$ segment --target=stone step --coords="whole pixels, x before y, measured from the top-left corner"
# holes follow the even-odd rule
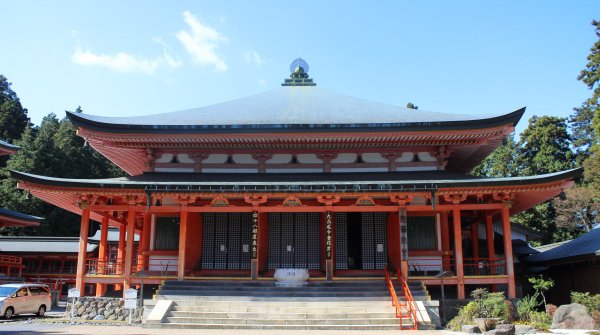
[[[340,299],[327,298],[315,299],[272,300],[266,299],[248,300],[243,297],[236,297],[235,300],[229,299],[223,300],[219,300],[181,299],[168,299],[173,301],[175,306],[227,306],[236,307],[257,306],[266,307],[264,306],[279,307],[352,307],[356,306],[361,307],[376,307],[391,306],[391,298],[374,300]]]
[[[244,296],[251,297],[315,297],[388,297],[389,293],[384,291],[372,292],[306,292],[302,291],[284,292],[271,291],[267,292],[249,292],[246,294],[238,294],[234,291],[207,291],[173,290],[161,290],[159,294],[162,295],[174,295],[197,296],[213,296],[236,297]]]
[[[389,310],[386,312],[375,313],[371,312],[358,312],[352,313],[339,311],[326,313],[315,312],[311,313],[307,312],[303,313],[285,313],[268,311],[254,312],[224,312],[208,312],[186,311],[169,311],[166,316],[169,317],[215,319],[286,319],[341,319],[380,318],[378,319],[389,318],[395,319],[395,313],[391,313]]]
[[[367,318],[351,319],[347,318],[341,319],[266,319],[260,318],[256,319],[248,318],[239,318],[235,319],[231,318],[215,318],[209,319],[185,317],[166,317],[165,320],[169,323],[173,323],[196,324],[200,325],[205,324],[224,324],[247,325],[395,325],[399,326],[399,319],[393,318]]]
[[[263,297],[241,296],[237,297],[225,296],[188,296],[184,297],[177,295],[156,296],[156,299],[171,300],[175,300],[180,301],[184,300],[195,301],[230,301],[234,298],[236,301],[255,302],[263,301],[266,302],[282,302],[291,301],[290,297]],[[370,301],[381,302],[391,301],[389,296],[383,296],[381,297],[360,297],[358,300],[357,297],[293,297],[293,301],[300,302],[349,302],[353,301],[366,302]]]
[[[188,312],[209,313],[213,312],[230,313],[264,313],[268,310],[268,313],[295,313],[312,314],[319,313],[323,314],[338,313],[389,313],[394,310],[387,304],[384,306],[376,306],[368,307],[354,306],[348,307],[344,306],[338,307],[334,306],[330,307],[318,306],[294,307],[251,306],[237,306],[233,307],[225,306],[173,306],[170,311],[177,312]]]
[[[272,325],[250,324],[234,325],[236,324],[204,324],[182,323],[162,323],[160,324],[146,325],[145,327],[172,329],[247,329],[251,330],[262,329],[285,330],[363,330],[367,331],[374,330],[399,330],[399,324],[389,325]],[[413,325],[410,323],[405,323],[404,326],[408,326]]]

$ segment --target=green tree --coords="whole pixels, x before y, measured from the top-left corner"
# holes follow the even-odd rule
[[[552,116],[534,116],[529,121],[529,125],[521,134],[521,138],[519,142],[519,156],[518,156],[521,174],[527,176],[557,172],[569,169],[575,167],[575,156],[570,147],[571,143],[571,138],[567,130],[566,119]]]
[[[532,284],[532,286],[536,292],[536,296],[537,294],[541,295],[543,302],[544,306],[544,310],[546,310],[547,305],[545,296],[544,292],[548,291],[553,287],[555,283],[552,279],[547,279],[540,275],[541,276],[535,277],[531,277],[527,280]]]
[[[597,223],[600,218],[600,192],[597,188],[584,185],[571,188],[564,191],[564,197],[558,197],[553,200],[553,204],[556,210],[557,215],[556,220],[556,224],[558,228],[564,228],[573,230],[573,231],[582,233],[591,230]]]
[[[4,75],[0,75],[0,138],[4,139],[12,143],[14,140],[19,139],[22,133],[28,125],[29,121],[27,114],[27,109],[23,108],[17,94],[10,88],[11,84]]]
[[[471,173],[472,175],[492,177],[512,177],[519,176],[520,170],[517,163],[518,151],[519,149],[517,144],[514,140],[514,138],[512,134],[503,140],[503,145],[499,147],[490,155],[477,166],[474,169]]]
[[[84,141],[76,135],[76,129],[68,119],[59,120],[54,114],[50,114],[43,119],[40,127],[27,128],[22,137],[17,143],[23,148],[10,158],[6,168],[1,169],[0,173],[5,177],[9,176],[9,170],[13,170],[56,177],[83,178],[104,178],[122,176],[123,172],[102,156],[89,147],[84,145]],[[42,217],[46,219],[39,227],[31,228],[1,228],[0,233],[11,235],[76,236],[79,230],[79,216],[32,197],[27,197],[25,192],[16,190],[16,181],[10,178],[5,178],[0,187],[0,203],[7,208]]]

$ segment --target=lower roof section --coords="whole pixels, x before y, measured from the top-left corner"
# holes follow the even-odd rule
[[[139,189],[152,191],[229,192],[332,192],[337,193],[362,191],[434,191],[444,188],[455,188],[495,186],[508,186],[531,185],[573,179],[581,175],[582,170],[578,168],[550,174],[522,177],[492,178],[471,176],[441,171],[396,172],[374,173],[324,173],[320,174],[308,173],[257,174],[169,173],[145,173],[141,175],[106,179],[73,179],[48,177],[21,172],[11,171],[12,177],[22,181],[51,186],[64,187],[114,189]]]
[[[372,173],[282,174],[201,174],[147,173],[142,175],[108,179],[73,179],[57,178],[12,171],[12,176],[19,180],[18,187],[29,191],[38,198],[76,213],[81,213],[81,202],[91,199],[96,203],[103,203],[107,206],[134,204],[147,207],[156,204],[159,199],[170,198],[169,204],[179,206],[179,201],[195,200],[185,205],[210,209],[215,198],[223,198],[233,206],[248,206],[248,197],[263,196],[269,200],[261,206],[280,206],[285,199],[298,197],[302,206],[323,206],[319,199],[331,196],[342,200],[336,205],[353,206],[364,206],[363,198],[370,198],[367,202],[372,205],[392,207],[399,205],[398,198],[420,197],[422,205],[457,205],[468,204],[475,207],[487,204],[501,204],[507,201],[511,202],[511,213],[518,213],[550,199],[572,185],[574,179],[581,175],[581,168],[543,175],[523,177],[489,178],[469,176],[439,171]],[[103,213],[92,213],[92,219],[99,221]],[[413,203],[402,200],[404,205]]]
[[[0,208],[0,227],[5,226],[37,226],[44,219],[36,216],[29,215],[14,211],[3,208]]]

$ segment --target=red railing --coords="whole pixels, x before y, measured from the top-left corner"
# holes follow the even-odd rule
[[[454,256],[441,256],[443,257],[431,258],[421,258],[409,259],[409,276],[434,276],[443,271],[452,271],[457,274]],[[488,275],[499,275],[506,274],[506,265],[505,258],[463,258],[463,265],[464,273],[466,276],[475,275],[483,276]]]
[[[87,258],[86,261],[86,275],[123,275],[124,269],[124,261],[121,259],[106,260],[95,258]]]
[[[395,288],[388,271],[387,266],[385,269],[385,278],[392,300],[392,304],[395,308],[396,318],[400,318],[400,330],[407,329],[418,330],[418,321],[417,317],[416,304],[408,286],[398,266],[396,266],[396,270],[398,282],[402,290],[403,297],[403,301],[399,301],[396,292]],[[410,320],[413,325],[405,327],[403,321],[406,320]]]
[[[22,273],[22,269],[25,267],[22,263],[22,257],[6,255],[0,255],[0,271],[4,271],[4,275],[8,277],[15,276],[21,277]],[[12,272],[16,270],[17,273]]]
[[[177,275],[177,258],[155,258],[153,257],[141,263],[139,263],[137,258],[132,259],[132,273],[139,272],[143,269],[145,273],[155,276],[170,276]],[[123,275],[124,271],[125,263],[123,259],[118,259],[106,260],[95,258],[88,258],[86,261],[86,275]]]

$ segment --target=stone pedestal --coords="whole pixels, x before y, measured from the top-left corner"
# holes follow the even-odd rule
[[[307,281],[309,278],[308,269],[300,269],[284,268],[282,269],[276,269],[274,275],[275,280],[276,278],[276,286],[285,287],[301,287],[307,285]]]

